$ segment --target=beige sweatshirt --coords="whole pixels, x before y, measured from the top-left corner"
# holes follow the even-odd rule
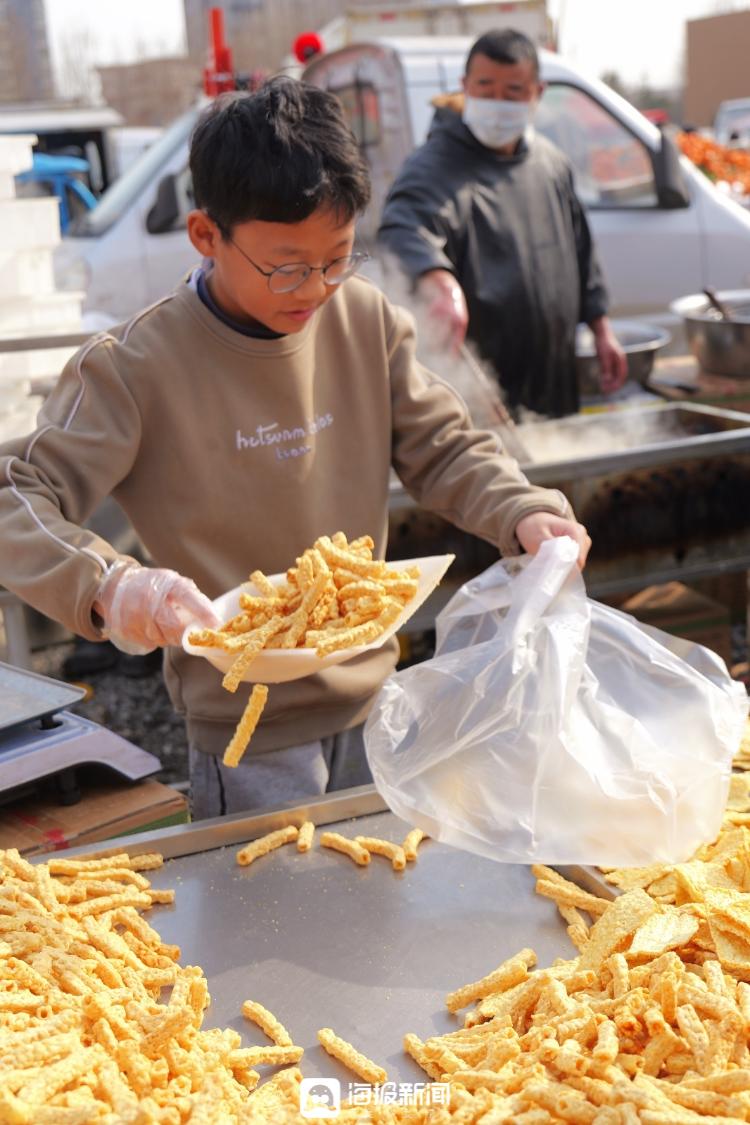
[[[210,599],[241,583],[255,567],[270,573],[283,571],[320,535],[342,530],[350,537],[371,533],[381,558],[386,548],[390,466],[420,504],[496,545],[503,554],[519,552],[513,530],[521,517],[537,510],[568,513],[562,494],[530,486],[493,434],[473,430],[459,396],[415,361],[412,319],[362,278],[347,281],[298,334],[270,340],[246,337],[216,319],[187,284],[128,322],[92,339],[70,360],[31,437],[0,446],[0,584],[82,636],[97,639],[91,608],[104,571],[118,556],[113,547],[80,526],[109,493],[121,503],[156,566],[172,568],[193,579]],[[394,642],[359,658],[298,681],[273,686],[264,718],[252,745],[255,753],[322,738],[362,721],[379,686],[396,665]],[[219,673],[205,660],[171,648],[166,659],[167,684],[176,710],[198,720],[237,720],[248,693],[224,691]]]

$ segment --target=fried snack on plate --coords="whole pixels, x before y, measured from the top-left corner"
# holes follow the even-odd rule
[[[267,834],[249,843],[237,853],[236,859],[239,865],[246,866],[250,864],[256,859],[267,854],[271,851],[297,839],[298,831],[296,826],[290,825]]]
[[[268,686],[261,684],[255,684],[250,695],[248,702],[233,736],[225,750],[223,757],[223,765],[230,767],[236,767],[239,763],[257,726],[268,697]]]
[[[389,570],[383,562],[372,558],[373,541],[368,535],[348,544],[345,534],[338,532],[331,538],[324,536],[302,554],[286,572],[286,583],[277,587],[260,569],[252,572],[250,579],[258,593],[240,592],[238,612],[218,629],[192,629],[188,635],[189,643],[199,648],[218,648],[234,657],[221,682],[226,691],[235,692],[263,650],[314,649],[320,659],[374,642],[398,620],[405,606],[417,596],[419,573],[415,567],[402,571]],[[267,686],[257,685],[224,756],[224,765],[237,766],[260,718],[267,696]]]
[[[339,651],[371,643],[392,626],[408,603],[418,594],[419,570],[415,566],[405,570],[389,569],[385,563],[372,557],[373,541],[368,535],[349,542],[341,531],[332,536],[322,536],[296,560],[286,573],[286,583],[276,587],[262,571],[255,571],[249,576],[257,593],[240,593],[240,612],[223,624],[220,629],[194,629],[188,635],[189,642],[197,647],[219,648],[236,657],[224,679],[226,689],[234,692],[260,651],[267,649],[314,648],[320,657]]]
[[[271,638],[284,630],[285,620],[282,615],[275,615],[269,621],[255,629],[243,635],[245,644],[242,650],[223,679],[222,686],[231,693],[235,691],[253,660]]]
[[[359,1052],[348,1042],[337,1036],[330,1027],[318,1030],[318,1037],[319,1041],[328,1054],[340,1061],[366,1082],[375,1085],[381,1085],[387,1081],[387,1071]]]
[[[266,598],[274,599],[278,596],[276,589],[264,573],[260,570],[255,570],[250,575],[250,581],[261,593]]]

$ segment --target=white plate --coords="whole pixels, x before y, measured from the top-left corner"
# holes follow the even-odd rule
[[[387,562],[387,570],[402,570],[415,565],[421,571],[416,595],[404,608],[396,621],[370,644],[340,650],[319,658],[314,649],[264,649],[258,654],[243,678],[245,682],[278,683],[302,678],[381,646],[407,622],[437,586],[456,557],[451,554]],[[193,623],[184,630],[182,641],[183,649],[189,654],[205,658],[223,674],[227,671],[237,656],[220,649],[192,645],[188,640],[189,632],[202,626]],[[246,582],[213,601],[213,606],[222,623],[240,613],[240,593],[260,594],[251,582]],[[286,573],[269,576],[271,583],[278,586],[286,581]]]

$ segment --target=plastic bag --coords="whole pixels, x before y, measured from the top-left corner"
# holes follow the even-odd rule
[[[730,678],[722,660],[707,649],[639,624],[632,617],[588,599],[576,563],[578,548],[569,538],[546,541],[535,558],[501,561],[461,588],[437,619],[436,657],[395,674],[386,682],[367,721],[364,744],[377,788],[392,810],[436,839],[500,861],[622,866],[686,861],[699,845],[717,836],[727,798],[732,759],[740,743],[749,705],[744,687]]]

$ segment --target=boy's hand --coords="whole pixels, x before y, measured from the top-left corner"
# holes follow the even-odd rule
[[[133,654],[145,654],[160,646],[180,645],[183,631],[189,623],[198,622],[207,627],[217,627],[220,623],[207,597],[201,593],[193,581],[172,570],[139,566],[133,562],[114,566],[104,578],[93,607],[103,621],[103,634],[120,650]]]
[[[579,545],[578,568],[583,570],[591,545],[591,540],[584,526],[576,521],[547,512],[539,511],[522,518],[515,528],[515,535],[525,552],[534,556],[544,540],[561,536],[569,536]]]

